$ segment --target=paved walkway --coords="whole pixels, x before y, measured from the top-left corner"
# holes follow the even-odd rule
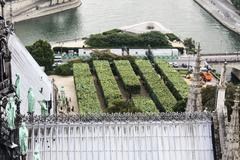
[[[50,42],[50,43],[52,47],[52,48],[57,47],[75,47],[82,48],[84,45],[85,47],[88,45],[86,45],[84,40],[80,39],[72,39],[74,40],[69,40],[58,42]]]
[[[74,112],[77,113],[78,113],[78,107],[76,94],[75,89],[74,81],[73,76],[62,76],[52,75],[48,77],[53,78],[54,78],[54,80],[56,85],[59,89],[63,86],[64,86],[66,97],[71,98],[71,102],[69,102],[69,106],[74,106]]]
[[[240,34],[240,19],[239,12],[229,1],[225,0],[193,0],[196,2],[206,10],[213,16],[221,23],[226,27],[235,32]]]

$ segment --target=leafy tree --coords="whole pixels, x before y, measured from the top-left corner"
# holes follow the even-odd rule
[[[67,64],[63,64],[58,66],[54,69],[54,74],[58,75],[67,76],[73,75],[73,67],[72,63],[65,63]]]
[[[184,44],[186,48],[188,54],[196,54],[196,50],[195,41],[191,38],[187,38],[184,40]]]
[[[153,47],[171,47],[166,36],[160,32],[154,31],[146,33],[140,34],[136,34],[121,32],[118,30],[110,30],[112,31],[104,32],[105,33],[91,35],[86,41],[86,44],[91,47],[102,48],[118,47],[119,48],[125,46],[135,48],[133,47],[139,48],[146,47],[149,45]]]
[[[51,50],[51,46],[47,41],[41,40],[37,40],[33,45],[25,47],[27,48],[27,49],[40,66],[44,66],[45,67],[45,71],[48,72],[52,70],[52,66],[54,62],[54,53],[52,49]]]
[[[216,107],[216,100],[217,94],[216,96],[217,88],[216,86],[208,86],[202,89],[202,100],[203,106],[208,108],[208,111],[214,111]],[[234,94],[236,90],[236,85],[235,85],[231,83],[227,85],[225,96],[225,106],[226,106],[228,111],[228,115],[230,116],[232,111],[232,107],[234,104]]]
[[[145,47],[149,45],[152,47],[165,46],[169,46],[169,43],[165,35],[157,31],[150,31],[152,32],[144,33],[139,35],[140,39],[142,39],[142,43]]]
[[[202,96],[202,100],[203,106],[205,109],[206,107],[208,111],[214,111],[216,107],[216,103],[215,105],[216,99],[216,93],[217,87],[215,86],[207,86],[201,89],[203,90],[201,92]]]
[[[118,33],[123,32],[121,30],[117,29],[113,29],[102,33],[104,35],[106,35]]]

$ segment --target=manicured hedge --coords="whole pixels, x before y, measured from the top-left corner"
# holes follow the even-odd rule
[[[120,77],[120,78],[122,81],[126,90],[129,92],[134,93],[139,93],[140,91],[140,84],[139,79],[134,72],[129,61],[127,60],[117,60],[119,61],[114,61],[114,63],[116,67],[116,71]]]
[[[122,101],[122,96],[117,83],[112,72],[109,62],[104,60],[99,60],[97,61],[93,61],[94,66],[98,79],[103,91],[104,97],[108,107],[110,107],[114,105],[114,103],[118,101]]]
[[[154,103],[151,98],[141,96],[137,96],[132,98],[133,100],[133,102],[136,108],[140,110],[145,113],[148,112],[159,112]]]
[[[179,72],[175,70],[172,66],[168,64],[169,63],[160,59],[155,59],[155,61],[159,70],[160,70],[161,74],[162,75],[164,79],[167,83],[168,88],[171,90],[174,95],[178,100],[182,99],[187,98],[189,89],[189,87]]]
[[[135,62],[138,67],[138,69],[147,86],[150,93],[150,95],[155,102],[155,104],[160,105],[161,107],[160,109],[167,112],[172,112],[174,107],[176,103],[177,102],[175,98],[164,83],[164,82],[161,78],[156,72],[149,61],[147,60],[136,60]]]
[[[87,63],[78,63],[73,65],[74,77],[75,86],[77,95],[77,98],[79,106],[79,112],[82,113],[97,113],[101,112],[101,109],[99,101],[97,95],[96,89],[94,83],[93,78],[91,74],[90,69]]]

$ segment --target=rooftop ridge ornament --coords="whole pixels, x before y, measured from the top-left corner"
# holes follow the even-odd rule
[[[226,87],[226,69],[227,63],[226,60],[223,66],[221,71],[221,75],[219,83],[217,86],[217,88],[216,93],[217,97],[215,101],[216,106],[216,110],[219,130],[219,139],[221,151],[223,154],[226,147],[226,143],[227,129],[228,119],[227,106],[226,108],[225,103]]]
[[[3,15],[1,15],[3,19],[4,17],[4,12],[5,0],[0,0],[0,2],[2,14]]]
[[[19,138],[20,152],[21,156],[26,158],[26,156],[28,149],[28,130],[24,121],[21,125],[21,127],[19,129]]]
[[[111,123],[120,122],[152,122],[157,121],[155,122],[162,121],[182,122],[187,121],[211,121],[212,117],[210,113],[203,113],[205,112],[197,113],[190,113],[184,112],[186,113],[133,113],[126,113],[122,114],[120,113],[109,114],[105,113],[97,114],[69,115],[51,115],[47,117],[43,116],[39,116],[35,115],[34,117],[34,121],[29,121],[29,115],[27,115],[23,116],[23,122],[25,122],[28,124],[41,124],[48,123],[46,124],[63,123],[77,123],[98,122],[113,122]]]
[[[16,95],[19,99],[20,97],[20,77],[17,73],[16,76],[15,85]]]
[[[226,87],[226,71],[227,63],[225,60],[223,67],[222,68],[220,80],[218,86],[221,87]]]
[[[21,102],[19,98],[16,94],[16,89],[12,83],[11,60],[11,52],[8,47],[8,43],[10,35],[13,30],[13,26],[10,22],[6,22],[4,18],[4,10],[5,2],[4,0],[0,0],[0,3],[2,11],[2,16],[0,16],[0,130],[0,134],[5,136],[0,136],[0,152],[2,155],[0,157],[10,157],[6,159],[16,160],[20,159],[19,146],[19,129],[21,120],[20,107]],[[3,132],[7,130],[9,132]]]
[[[189,93],[188,98],[186,109],[186,112],[201,112],[203,111],[202,102],[202,98],[201,93],[202,83],[200,73],[201,56],[200,53],[201,49],[200,48],[200,44],[198,44],[197,53],[193,75],[194,76],[191,84]]]
[[[239,148],[240,150],[239,143],[240,139],[239,126],[239,109],[240,111],[239,105],[240,99],[239,101],[240,95],[239,93],[240,89],[238,86],[236,90],[234,104],[232,108],[233,112],[232,110],[231,120],[229,123],[227,131],[226,143],[226,147],[224,151],[223,158],[223,160],[238,160],[240,159]]]

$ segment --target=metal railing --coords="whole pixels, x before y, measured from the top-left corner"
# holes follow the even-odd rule
[[[10,87],[10,81],[11,80],[7,79],[2,82],[0,82],[0,92],[4,90],[5,89]]]

